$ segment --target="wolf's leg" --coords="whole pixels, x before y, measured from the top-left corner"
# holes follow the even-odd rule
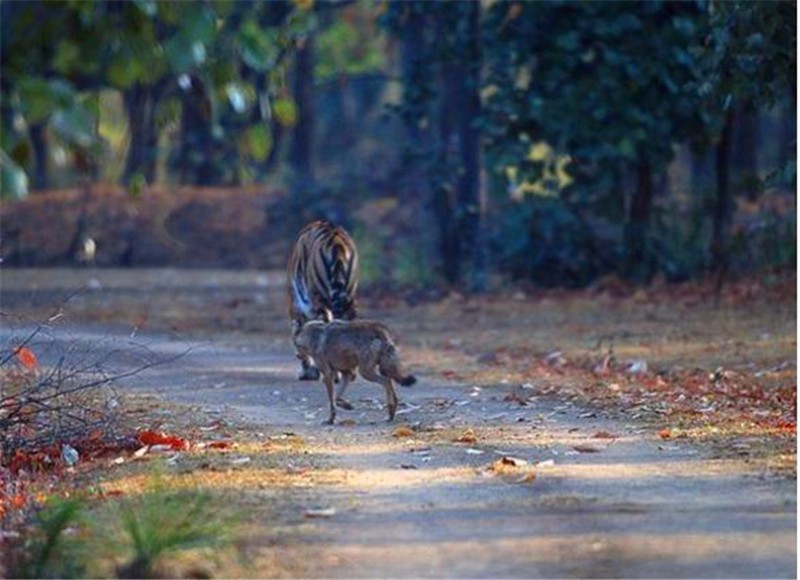
[[[393,421],[398,405],[398,400],[391,379],[390,379],[379,374],[373,365],[367,367],[360,367],[360,370],[362,377],[369,381],[383,385],[386,393],[387,404],[387,408],[389,416],[389,421]]]
[[[346,388],[355,377],[355,373],[351,371],[341,371],[341,381],[338,388],[336,396],[336,404],[341,408],[352,411],[353,407],[343,396]]]
[[[320,379],[320,371],[314,364],[311,358],[298,353],[297,357],[301,362],[301,371],[298,377],[299,380],[304,381],[314,381]]]
[[[324,372],[324,381],[326,389],[329,402],[329,407],[330,411],[328,420],[326,422],[331,425],[333,424],[335,419],[336,413],[334,402],[334,393],[333,372]]]

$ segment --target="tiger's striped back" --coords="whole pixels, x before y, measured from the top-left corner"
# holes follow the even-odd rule
[[[290,318],[301,326],[307,320],[325,316],[328,310],[333,318],[349,320],[356,317],[355,295],[358,282],[358,254],[354,241],[344,229],[322,220],[309,223],[301,231],[290,255],[287,274],[290,299]]]

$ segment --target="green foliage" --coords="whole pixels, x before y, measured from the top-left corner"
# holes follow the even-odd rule
[[[486,15],[485,52],[490,72],[485,93],[487,112],[485,122],[491,140],[490,161],[496,171],[504,171],[508,165],[526,167],[524,161],[531,142],[542,141],[571,156],[576,190],[589,193],[605,190],[610,195],[620,194],[612,189],[619,167],[636,162],[644,154],[658,170],[672,158],[672,145],[697,128],[697,97],[685,88],[697,77],[696,59],[690,48],[698,41],[700,13],[696,4],[686,3],[550,2],[533,4],[494,3]],[[527,163],[528,172],[535,181],[542,168]]]
[[[150,148],[158,142],[157,134],[181,118],[181,109],[198,97],[208,101],[210,114],[202,118],[205,128],[183,127],[200,152],[209,132],[214,134],[218,146],[210,149],[213,160],[202,156],[190,171],[201,165],[228,164],[236,157],[236,143],[243,139],[254,146],[246,150],[252,163],[263,163],[273,136],[264,137],[264,128],[240,138],[251,121],[270,119],[269,103],[279,99],[283,108],[275,112],[279,121],[287,126],[296,122],[296,115],[284,93],[285,59],[297,42],[317,25],[314,15],[307,6],[285,2],[154,2],[145,0],[132,2],[35,1],[2,3],[2,38],[3,72],[1,92],[4,122],[19,117],[9,130],[4,129],[0,146],[26,173],[33,170],[33,156],[29,154],[30,125],[45,123],[67,148],[81,151],[90,147],[97,154],[97,113],[86,107],[85,95],[112,88],[125,94],[126,111],[132,115],[138,110],[148,125],[136,127]],[[149,171],[136,163],[146,158],[131,146],[127,174]],[[144,86],[151,103],[134,96],[141,93]],[[10,183],[13,169],[7,169],[6,181]],[[201,87],[203,95],[197,95],[192,86]],[[146,108],[158,111],[147,117]]]
[[[247,129],[243,136],[242,148],[245,154],[258,162],[262,162],[266,160],[272,147],[272,137],[267,126],[263,124],[258,124]]]
[[[256,71],[262,73],[273,68],[279,56],[278,31],[271,29],[263,30],[254,19],[247,19],[239,30],[237,39],[242,60],[247,66]]]
[[[164,558],[188,550],[223,549],[234,540],[238,517],[231,511],[220,508],[217,499],[205,490],[170,491],[163,479],[157,476],[149,490],[139,496],[94,506],[90,518],[85,500],[50,500],[35,516],[17,562],[11,571],[14,578],[78,578],[96,575],[107,566],[107,560],[118,553],[126,562],[117,569],[118,576],[125,578],[157,578],[157,568]]]
[[[118,570],[120,577],[129,578],[149,578],[154,577],[158,560],[163,556],[186,550],[218,548],[224,547],[232,541],[232,518],[223,516],[213,505],[213,497],[206,491],[179,492],[155,491],[121,503],[120,520],[133,555],[128,562]]]
[[[318,57],[315,68],[315,77],[322,81],[341,75],[356,75],[384,70],[386,66],[386,39],[376,25],[378,11],[383,8],[374,3],[361,1],[344,9],[343,15],[320,32],[317,41]]]
[[[18,569],[13,571],[12,576],[24,578],[83,578],[86,571],[86,544],[81,539],[67,536],[66,531],[75,526],[81,525],[84,506],[80,500],[52,500],[35,515],[34,530],[25,546],[24,561]]]
[[[0,149],[0,200],[19,199],[24,198],[28,193],[28,178],[24,170]]]
[[[697,49],[702,59],[703,82],[698,87],[699,92],[712,101],[709,106],[719,112],[726,110],[734,101],[771,106],[784,96],[796,83],[796,2],[759,2],[734,1],[709,4],[709,21],[706,41]]]
[[[583,220],[560,199],[535,196],[519,202],[512,202],[506,205],[498,212],[496,226],[492,234],[494,250],[502,267],[515,278],[531,280],[545,287],[583,287],[608,268],[620,251],[614,242],[599,243],[597,232],[592,231]]]

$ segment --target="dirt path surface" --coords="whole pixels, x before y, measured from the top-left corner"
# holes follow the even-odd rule
[[[341,577],[792,577],[795,571],[796,491],[794,481],[756,477],[742,461],[710,459],[692,446],[662,442],[647,432],[605,419],[569,403],[541,398],[522,408],[503,400],[504,391],[422,380],[420,385],[399,391],[403,404],[396,424],[386,424],[381,389],[358,380],[350,394],[358,409],[339,413],[339,426],[323,426],[327,406],[322,385],[293,380],[297,370],[289,350],[265,351],[252,341],[213,340],[196,343],[142,334],[135,338],[103,328],[54,333],[47,339],[55,352],[61,349],[49,339],[67,340],[71,349],[84,351],[98,344],[109,354],[108,369],[135,367],[145,345],[150,355],[163,360],[192,347],[188,355],[125,380],[126,388],[157,394],[170,401],[200,406],[207,415],[250,426],[266,436],[290,436],[302,441],[295,459],[328,471],[331,480],[300,495],[287,493],[277,509],[285,518],[284,538],[275,539],[267,529],[262,539],[278,549],[285,561],[281,574]],[[392,436],[403,425],[410,426],[410,437]],[[323,518],[310,520],[304,516],[317,508]],[[252,570],[254,576],[271,575],[270,570]]]
[[[653,430],[552,395],[539,395],[533,387],[524,393],[526,406],[509,397],[510,386],[477,386],[419,375],[420,382],[412,388],[397,388],[402,403],[395,423],[387,424],[381,388],[358,379],[348,392],[356,410],[339,412],[335,427],[323,425],[327,405],[322,384],[296,381],[296,364],[284,336],[258,337],[213,330],[192,338],[126,328],[114,323],[82,324],[54,328],[36,348],[45,364],[49,353],[70,351],[101,354],[108,369],[124,371],[148,359],[165,359],[185,352],[174,361],[143,371],[123,382],[126,392],[155,393],[168,402],[192,405],[198,426],[218,419],[247,431],[255,441],[281,448],[266,466],[256,459],[235,469],[245,474],[228,492],[249,510],[251,566],[221,570],[219,574],[261,577],[649,577],[788,578],[796,575],[796,481],[753,470],[745,458],[716,458],[710,450],[681,441],[660,439]],[[275,471],[296,476],[293,484],[275,488],[268,483]],[[199,472],[198,483],[211,484],[220,473],[213,469]],[[24,334],[25,327],[3,328],[2,337]]]

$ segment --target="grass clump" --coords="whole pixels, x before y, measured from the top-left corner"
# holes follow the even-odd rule
[[[218,498],[204,490],[175,490],[162,485],[157,485],[140,495],[116,499],[91,505],[88,499],[52,500],[34,514],[8,562],[9,577],[28,578],[80,578],[92,576],[127,578],[153,578],[174,576],[172,569],[176,562],[195,564],[193,573],[211,574],[206,570],[207,559],[235,542],[238,519],[233,512],[219,507]]]
[[[127,562],[117,567],[118,578],[158,578],[158,564],[164,557],[188,550],[205,550],[218,549],[229,545],[234,539],[232,517],[221,514],[214,504],[212,495],[205,491],[164,491],[158,490],[121,502],[119,520],[128,550],[133,553]]]
[[[83,502],[75,499],[62,500],[54,499],[42,508],[33,518],[31,531],[11,566],[11,577],[30,578],[77,578],[84,577],[86,572],[86,539],[76,534],[83,521]]]

